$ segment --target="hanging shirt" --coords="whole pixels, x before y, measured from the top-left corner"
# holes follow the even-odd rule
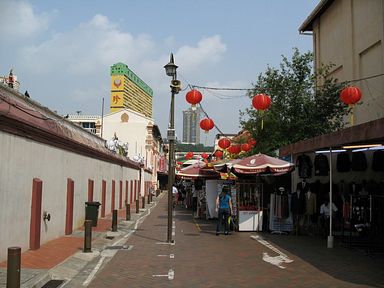
[[[351,161],[348,153],[347,152],[344,152],[337,154],[337,163],[336,167],[338,172],[349,172],[351,169]]]
[[[315,169],[315,175],[318,176],[328,176],[329,169],[329,165],[327,156],[323,154],[317,154],[315,157],[314,163]]]
[[[313,166],[310,157],[307,155],[303,154],[299,156],[298,156],[296,164],[298,166],[299,176],[301,178],[310,178],[312,175],[312,168]]]
[[[367,161],[364,152],[359,151],[361,152],[356,152],[352,153],[352,170],[355,171],[365,171],[367,168]]]

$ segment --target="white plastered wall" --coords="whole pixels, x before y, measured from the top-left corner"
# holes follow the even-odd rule
[[[40,243],[43,244],[48,241],[64,235],[65,231],[66,199],[67,195],[67,179],[71,178],[74,182],[73,230],[83,225],[85,216],[85,203],[88,199],[88,179],[92,179],[94,183],[94,201],[101,201],[101,194],[102,180],[106,180],[106,215],[110,214],[112,180],[116,181],[115,206],[117,210],[119,201],[119,180],[123,181],[123,188],[126,180],[139,179],[139,170],[87,157],[74,153],[0,131],[0,220],[0,261],[6,260],[7,247],[18,246],[24,251],[29,250],[29,239],[32,189],[33,178],[38,178],[43,182],[42,189],[42,214],[44,210],[51,215],[51,220],[45,222],[41,218],[41,234]]]

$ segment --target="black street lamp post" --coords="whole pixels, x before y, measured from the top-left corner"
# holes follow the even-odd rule
[[[170,58],[170,62],[164,66],[167,75],[172,77],[171,86],[171,97],[170,118],[169,127],[167,132],[167,136],[169,144],[169,151],[168,158],[169,156],[168,173],[168,221],[167,240],[168,244],[172,242],[172,222],[173,194],[173,190],[175,167],[174,144],[175,140],[174,117],[174,96],[179,93],[180,89],[180,82],[177,78],[176,69],[177,71],[178,66],[174,64],[173,54],[171,52]]]

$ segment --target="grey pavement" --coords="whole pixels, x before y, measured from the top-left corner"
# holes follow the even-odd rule
[[[21,288],[42,288],[49,280],[65,280],[60,286],[51,286],[46,288],[59,287],[84,287],[83,284],[67,285],[73,278],[80,279],[83,275],[84,282],[97,263],[98,259],[105,258],[104,265],[114,256],[119,249],[128,250],[131,248],[125,246],[126,239],[134,232],[137,227],[146,217],[149,212],[155,207],[157,203],[164,195],[164,192],[157,197],[153,197],[153,202],[146,204],[144,209],[140,209],[140,213],[131,213],[131,221],[119,221],[117,232],[110,231],[105,233],[101,232],[92,232],[92,252],[86,253],[80,251],[68,258],[63,262],[51,269],[21,269],[20,274],[20,280]],[[6,287],[7,273],[7,268],[0,268],[0,287]],[[78,236],[83,237],[85,231],[77,230],[72,235],[79,234]]]

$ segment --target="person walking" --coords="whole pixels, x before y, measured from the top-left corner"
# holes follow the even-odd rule
[[[229,226],[228,219],[231,214],[232,216],[232,203],[230,193],[230,188],[227,186],[223,186],[221,192],[218,196],[216,200],[216,212],[218,212],[218,220],[216,230],[216,235],[218,236],[221,230],[221,226],[223,221],[224,221],[224,234],[228,236]]]
[[[173,200],[173,208],[175,208],[178,200],[178,192],[179,192],[175,184],[174,184],[172,188]]]

